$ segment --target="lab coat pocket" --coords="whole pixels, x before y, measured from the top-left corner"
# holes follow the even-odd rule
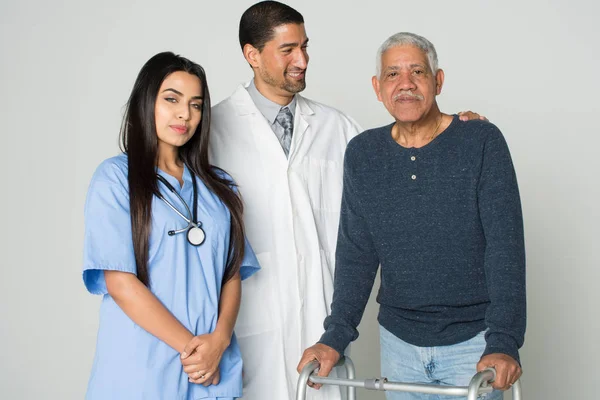
[[[273,279],[272,274],[271,252],[256,253],[261,269],[242,283],[242,293],[240,309],[235,328],[236,337],[244,337],[272,330],[274,327],[274,308],[276,304],[273,300],[273,292],[278,289],[271,284]]]

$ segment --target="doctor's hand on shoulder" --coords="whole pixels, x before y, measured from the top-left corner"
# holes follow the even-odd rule
[[[219,364],[224,352],[230,344],[230,339],[218,333],[214,332],[193,337],[185,347],[180,357],[184,372],[188,374],[190,382],[208,386],[212,384],[218,384],[220,379],[219,370]]]
[[[303,355],[297,367],[297,371],[300,373],[305,366],[310,362],[316,360],[320,365],[317,375],[323,377],[327,377],[340,358],[340,354],[333,348],[321,343],[318,343],[305,350]],[[308,386],[312,387],[318,390],[322,385],[313,383],[308,380]]]
[[[470,111],[462,111],[457,114],[458,115],[460,120],[464,122],[464,121],[475,120],[481,120],[488,121],[488,118],[475,112],[473,112],[469,110]]]

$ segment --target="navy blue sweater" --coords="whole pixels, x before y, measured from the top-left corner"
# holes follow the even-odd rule
[[[462,122],[455,116],[448,128],[423,148],[405,148],[397,144],[391,136],[392,125],[365,131],[350,142],[345,153],[343,197],[337,247],[332,313],[325,321],[325,332],[320,341],[342,353],[348,344],[358,337],[357,327],[364,311],[379,265],[381,265],[381,285],[377,298],[380,307],[378,319],[381,325],[404,341],[421,347],[450,345],[464,341],[487,329],[485,354],[504,352],[519,361],[518,350],[523,344],[526,321],[525,258],[522,216],[516,177],[507,145],[501,133],[493,124],[482,121]]]

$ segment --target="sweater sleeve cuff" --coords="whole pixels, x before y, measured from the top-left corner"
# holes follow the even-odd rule
[[[348,330],[343,327],[331,324],[327,329],[318,342],[319,343],[326,345],[332,348],[338,352],[340,356],[344,355],[344,351],[351,341],[355,339],[354,335]]]
[[[515,339],[510,336],[506,334],[500,333],[489,333],[489,331],[486,335],[486,347],[482,356],[482,357],[491,354],[496,353],[500,353],[508,355],[514,359],[520,364],[519,347]]]

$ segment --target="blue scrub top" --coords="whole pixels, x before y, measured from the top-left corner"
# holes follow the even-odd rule
[[[123,154],[104,161],[95,172],[89,188],[85,206],[85,226],[83,280],[90,293],[103,295],[95,357],[90,378],[86,399],[117,400],[153,399],[184,400],[234,398],[242,396],[242,362],[235,334],[220,363],[221,382],[207,387],[189,382],[181,364],[179,353],[135,324],[121,309],[107,292],[103,270],[113,270],[136,273],[129,208],[127,156]],[[206,241],[197,247],[188,244],[185,232],[169,237],[167,231],[183,228],[188,224],[161,200],[154,196],[152,202],[152,224],[149,245],[149,274],[151,291],[180,322],[195,335],[213,332],[217,324],[220,292],[228,254],[230,227],[230,215],[226,206],[196,177],[198,192],[198,217],[206,234]],[[158,171],[179,193],[191,209],[193,205],[192,176],[185,166],[182,187],[174,176]],[[240,272],[243,280],[260,268],[254,253],[246,241],[245,255]],[[186,216],[185,207],[178,198],[159,182],[160,193]]]

